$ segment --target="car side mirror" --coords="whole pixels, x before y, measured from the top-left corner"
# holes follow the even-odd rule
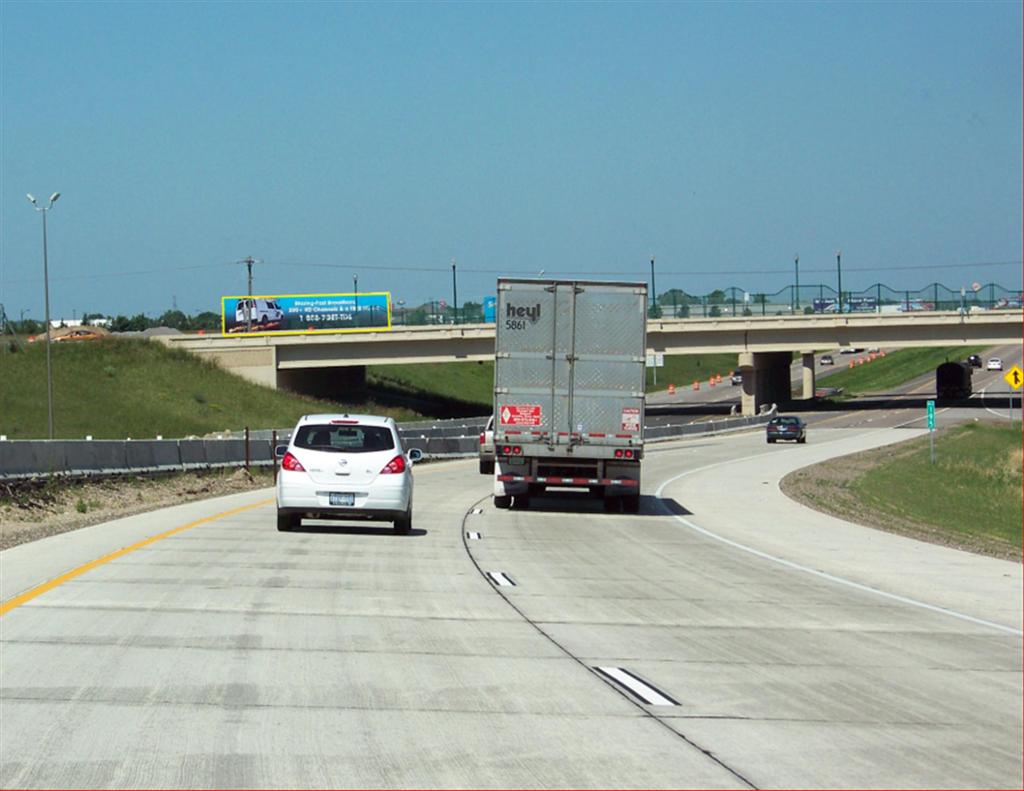
[[[420,461],[423,457],[423,452],[417,448],[413,448],[408,451],[407,456],[408,460],[413,463]]]
[[[274,452],[276,458],[282,458],[287,451],[288,445],[277,445]]]

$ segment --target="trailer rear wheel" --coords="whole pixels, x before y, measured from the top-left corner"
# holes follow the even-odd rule
[[[627,495],[622,497],[622,505],[624,513],[635,514],[639,513],[640,507],[640,497],[639,493],[634,495]]]
[[[523,495],[516,495],[514,499],[514,508],[518,510],[527,510],[530,506],[530,497],[528,493]]]
[[[605,495],[603,504],[605,512],[612,513],[618,513],[621,506],[621,497]]]
[[[512,497],[508,495],[496,496],[494,498],[494,504],[497,509],[506,509],[510,508],[512,501]]]

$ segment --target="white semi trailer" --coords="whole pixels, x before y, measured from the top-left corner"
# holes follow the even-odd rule
[[[494,474],[494,501],[497,508],[529,507],[530,498],[552,487],[582,488],[603,499],[607,510],[635,513],[639,510],[644,417],[647,288],[645,283],[580,281],[501,278],[497,285],[494,408],[495,469]]]

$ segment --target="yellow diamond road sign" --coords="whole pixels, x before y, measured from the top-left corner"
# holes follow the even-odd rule
[[[1020,390],[1024,382],[1024,371],[1018,366],[1016,365],[1006,373],[1003,378],[1012,388]]]

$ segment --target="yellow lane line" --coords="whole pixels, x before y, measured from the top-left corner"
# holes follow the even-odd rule
[[[0,616],[57,587],[62,584],[104,564],[158,541],[197,526],[250,510],[265,506],[276,501],[268,499],[200,519],[172,529],[133,544],[78,567],[9,600],[0,605]]]

